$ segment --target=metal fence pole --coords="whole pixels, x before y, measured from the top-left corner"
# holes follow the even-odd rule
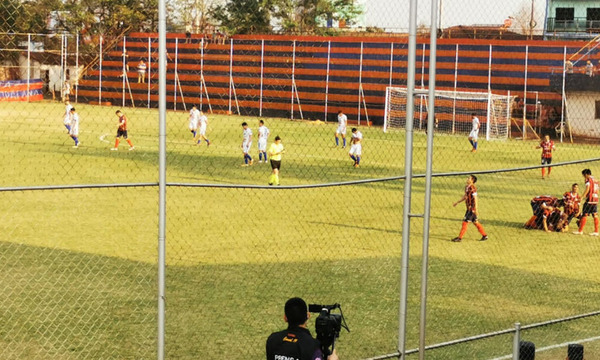
[[[264,74],[264,39],[262,39],[261,42],[261,63],[260,67],[261,71],[260,76],[260,86],[259,105],[259,116],[262,117],[263,99]]]
[[[296,45],[296,40],[294,40],[293,43],[292,65],[291,84],[291,110],[290,108],[291,120],[295,119],[294,118],[294,99],[295,79],[295,65]]]
[[[148,68],[147,87],[147,106],[148,110],[150,108],[151,96],[151,84],[150,86],[151,80],[152,71],[151,69],[152,65],[151,46],[151,40],[149,36],[148,38],[148,62],[147,70]]]
[[[425,57],[426,45],[424,42],[422,45],[421,70],[421,89],[424,89],[424,82],[425,64]]]
[[[230,51],[229,76],[229,91],[228,110],[228,114],[232,114],[232,90],[233,80],[232,76],[233,56],[233,39],[230,39]]]
[[[127,71],[126,66],[126,36],[123,37],[122,52],[122,107],[125,107],[125,86],[127,73],[125,72]]]
[[[416,56],[417,0],[410,0],[409,19],[409,38],[407,80],[406,140],[405,143],[405,176],[403,208],[402,242],[400,292],[399,317],[399,328],[398,347],[400,355],[400,360],[405,360],[406,332],[407,310],[409,257],[409,253],[411,206],[412,178],[413,142],[414,100],[415,72]]]
[[[523,104],[523,113],[522,118],[523,122],[522,126],[523,132],[523,140],[527,139],[526,138],[527,127],[526,124],[527,118],[526,120],[527,106],[527,96],[528,74],[528,65],[529,47],[530,46],[526,45],[525,60],[524,81]]]
[[[159,114],[159,207],[158,252],[158,287],[157,332],[157,360],[164,360],[165,354],[165,291],[166,235],[166,129],[166,77],[167,73],[166,50],[166,0],[159,0],[158,5],[159,50],[158,51],[159,63],[158,74],[159,94],[158,98]]]
[[[363,49],[364,45],[361,41],[361,46],[359,68],[359,77],[358,98],[358,109],[357,118],[358,124],[360,127],[361,119],[361,102],[362,82],[362,78],[363,58]]]
[[[437,51],[437,27],[436,29],[438,10],[437,11],[438,0],[431,0],[431,19],[430,42],[429,69],[429,79],[428,83],[429,89],[427,129],[426,173],[423,232],[422,257],[421,286],[420,330],[419,339],[419,360],[425,360],[426,330],[427,295],[429,235],[431,206],[433,147],[433,137],[435,126],[435,98]]]
[[[179,81],[178,76],[178,38],[175,38],[175,45],[174,74],[174,100],[173,109],[176,110],[177,99],[178,81]]]
[[[101,105],[102,99],[101,101],[102,95],[102,75],[103,55],[103,37],[101,34],[99,38],[100,43],[99,54],[99,83],[98,90],[99,88],[98,99],[98,104]]]
[[[27,50],[27,78],[26,76],[27,82],[27,102],[31,101],[30,100],[30,89],[31,63],[31,34],[27,34],[28,38],[27,45],[28,49]]]
[[[459,46],[460,45],[456,44],[455,57],[454,79],[454,95],[453,99],[452,118],[452,134],[456,133],[455,132],[456,118],[456,98],[457,88],[458,70],[459,50]]]
[[[518,322],[514,324],[515,326],[515,331],[513,341],[513,360],[519,360],[520,352],[520,332],[521,324]]]
[[[78,84],[80,76],[79,61],[79,40],[80,42],[79,34],[77,34],[76,37],[76,71],[75,90],[75,102],[79,101],[78,100]]]
[[[567,53],[567,48],[568,47],[564,46],[563,61],[562,81],[561,98],[561,113],[560,136],[560,140],[561,144],[563,141],[563,137],[565,121],[565,115],[564,117],[565,112],[566,98],[565,86],[566,80],[566,66],[565,66],[567,59],[566,55]]]
[[[324,117],[324,121],[327,122],[328,114],[328,98],[329,86],[330,66],[331,45],[331,41],[329,39],[328,43],[327,58],[326,79],[325,98]]]
[[[393,41],[390,45],[390,58],[389,77],[389,86],[391,87],[393,84],[393,52],[394,46]]]

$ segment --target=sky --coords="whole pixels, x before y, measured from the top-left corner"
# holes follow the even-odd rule
[[[458,25],[489,24],[502,24],[509,15],[515,17],[521,10],[530,18],[532,2],[534,6],[534,17],[537,23],[536,30],[541,30],[544,24],[546,0],[442,0],[442,28]],[[408,16],[410,0],[358,0],[363,4],[365,12],[362,21],[365,26],[374,26],[391,30],[399,31],[408,29],[409,20]],[[418,0],[418,25],[423,24],[429,26],[431,15],[431,0]]]

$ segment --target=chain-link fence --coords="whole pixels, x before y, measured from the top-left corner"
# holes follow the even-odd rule
[[[573,23],[558,2],[524,1],[478,5],[443,0],[437,51],[437,84],[442,98],[429,110],[424,93],[430,82],[429,8],[420,7],[416,61],[414,133],[405,132],[406,107],[388,117],[388,105],[407,103],[385,95],[388,87],[407,88],[408,46],[405,4],[363,1],[361,14],[345,23],[333,15],[316,28],[306,21],[296,27],[273,8],[272,21],[282,26],[249,34],[223,33],[210,26],[167,36],[167,115],[166,358],[251,359],[264,357],[266,336],[285,327],[283,305],[289,297],[300,296],[310,303],[341,304],[351,332],[342,331],[335,348],[342,359],[398,358],[398,345],[406,135],[413,136],[413,178],[408,285],[406,359],[417,358],[420,330],[422,244],[428,113],[434,111],[433,185],[429,234],[425,355],[431,359],[508,359],[519,346],[539,359],[566,358],[570,343],[583,345],[586,360],[600,358],[598,303],[598,226],[594,206],[600,157],[596,156],[600,97],[595,65],[599,59],[593,7],[586,16],[573,4]],[[94,25],[63,34],[55,28],[16,27],[19,11],[34,20],[32,5],[6,2],[0,37],[0,166],[1,272],[0,357],[4,359],[157,358],[158,115],[158,36],[150,23],[133,27],[105,22],[100,33]],[[271,147],[278,135],[285,149],[277,172],[277,149]],[[70,23],[59,12],[50,17],[67,27]],[[499,135],[485,137],[492,125]],[[314,313],[307,325],[314,334]],[[174,13],[169,21],[188,18]],[[347,127],[338,123],[347,114]]]

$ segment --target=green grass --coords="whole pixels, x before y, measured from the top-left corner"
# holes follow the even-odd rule
[[[313,189],[230,189],[169,187],[167,193],[167,277],[166,352],[168,358],[187,359],[209,358],[262,359],[265,336],[283,327],[282,308],[287,297],[301,296],[311,302],[342,304],[351,332],[342,334],[338,344],[343,359],[358,359],[396,351],[397,344],[403,189],[402,181]],[[8,359],[153,358],[156,352],[157,187],[0,192],[0,249],[1,288],[6,295],[0,303],[0,357]],[[542,193],[560,195],[574,182],[581,182],[581,168],[588,167],[598,173],[597,163],[553,168],[551,178],[541,181],[539,170],[479,175],[480,218],[491,239],[480,244],[475,227],[471,227],[461,245],[447,241],[457,234],[465,207],[451,207],[462,195],[465,176],[434,178],[430,243],[427,344],[431,344],[524,324],[597,310],[600,273],[597,264],[600,239],[522,230],[522,225],[530,215],[529,199]],[[156,111],[144,109],[126,109],[136,151],[128,151],[124,141],[118,152],[109,151],[116,131],[115,108],[76,104],[81,117],[81,147],[75,150],[62,125],[63,105],[43,102],[31,104],[0,103],[1,186],[46,185],[101,183],[156,183],[158,179],[158,128]],[[280,134],[286,147],[282,170],[282,185],[313,184],[404,175],[404,132],[394,131],[384,135],[380,128],[361,128],[365,138],[362,168],[353,169],[345,150],[332,148],[335,125],[265,118],[273,137]],[[185,112],[168,112],[168,182],[265,185],[271,168],[264,164],[241,168],[241,121],[248,121],[255,131],[257,119],[210,115],[210,147],[192,145]],[[438,172],[509,168],[539,163],[535,142],[518,140],[481,142],[479,152],[471,155],[465,135],[435,134],[434,170]],[[407,348],[417,347],[422,235],[422,219],[412,220]],[[429,359],[482,359],[509,354],[513,340],[506,336],[431,351]],[[523,333],[523,339],[534,339],[538,347],[597,336],[598,320],[581,320]],[[557,144],[554,162],[595,157],[597,146],[581,144]],[[416,174],[425,169],[425,134],[416,132],[414,162]],[[424,179],[413,181],[413,213],[423,212]],[[598,359],[598,343],[586,343],[586,359]],[[539,355],[543,360],[557,355],[560,349]],[[255,141],[252,153],[257,161]]]

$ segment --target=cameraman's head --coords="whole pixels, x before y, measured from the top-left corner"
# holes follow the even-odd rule
[[[309,317],[308,308],[306,302],[302,299],[298,297],[295,297],[290,299],[286,302],[284,310],[285,314],[284,320],[288,323],[288,328],[299,327],[306,327],[306,323]]]

